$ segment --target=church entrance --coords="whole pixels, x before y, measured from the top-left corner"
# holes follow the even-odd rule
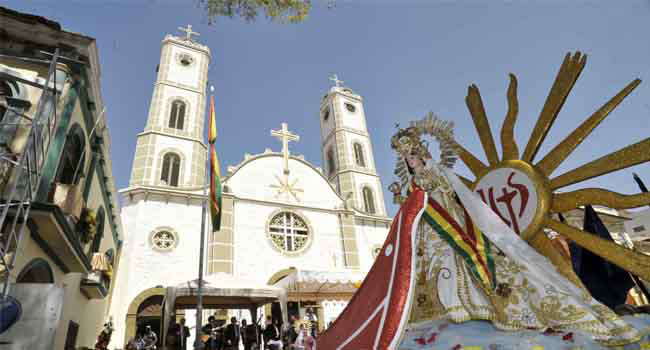
[[[136,319],[136,326],[137,324],[136,334],[143,335],[145,332],[148,325],[158,337],[158,346],[162,346],[162,327],[161,320],[163,296],[161,295],[156,295],[149,297],[142,302],[138,308],[138,311]]]

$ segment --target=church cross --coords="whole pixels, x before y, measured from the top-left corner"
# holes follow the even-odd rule
[[[289,152],[288,145],[290,141],[298,141],[300,136],[292,134],[288,130],[287,123],[282,123],[282,130],[271,130],[271,135],[277,138],[282,141],[283,145],[283,149],[282,149],[284,160],[284,174],[287,175],[289,174],[288,159],[289,161]]]
[[[200,34],[196,32],[192,31],[192,25],[188,24],[187,27],[188,28],[179,27],[177,28],[181,31],[185,32],[186,34],[186,40],[192,41],[190,40],[192,40],[191,36],[194,35],[200,36]]]
[[[335,83],[336,87],[341,87],[341,86],[344,81],[338,79],[338,78],[337,74],[333,74],[333,75],[329,77],[329,80],[333,81]]]

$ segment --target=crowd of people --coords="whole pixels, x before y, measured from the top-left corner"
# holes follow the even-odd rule
[[[214,316],[209,316],[208,323],[201,327],[199,338],[205,350],[239,350],[241,346],[245,350],[259,349],[259,345],[263,344],[264,350],[314,350],[317,333],[317,322],[300,322],[297,317],[291,315],[288,326],[282,327],[279,321],[268,316],[263,326],[259,324],[248,324],[246,319],[242,320],[240,326],[236,317],[232,317],[229,324],[225,325],[221,324]],[[193,345],[188,343],[190,328],[185,325],[185,319],[180,319],[178,323],[174,323],[170,326],[167,338],[167,343],[177,350],[193,350]]]

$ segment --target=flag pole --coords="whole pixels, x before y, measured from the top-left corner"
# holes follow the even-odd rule
[[[197,298],[197,308],[196,323],[195,340],[194,349],[203,349],[200,334],[202,330],[203,295],[203,265],[205,245],[205,237],[206,217],[207,211],[206,207],[208,195],[207,190],[209,178],[209,145],[206,149],[206,156],[202,203],[201,226],[200,239],[199,262]]]

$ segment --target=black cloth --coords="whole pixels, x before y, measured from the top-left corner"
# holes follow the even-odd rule
[[[250,350],[252,345],[252,344],[257,343],[256,337],[257,338],[256,326],[251,324],[252,325],[247,325],[246,327],[242,326],[241,329],[242,341],[245,350]]]
[[[617,306],[625,303],[629,289],[633,287],[634,283],[628,272],[572,242],[569,245],[573,268],[587,289],[595,299],[612,309]],[[591,205],[587,205],[585,209],[583,230],[592,233],[601,238],[611,241],[613,240],[609,232]]]
[[[269,341],[274,340],[278,340],[280,339],[280,335],[278,327],[274,325],[267,325],[264,330],[263,332],[263,336],[265,344],[268,344]]]
[[[187,339],[189,336],[190,329],[186,326],[182,326],[182,328],[179,324],[177,328],[176,326],[176,334],[178,338],[178,349],[181,350],[186,350],[188,349],[187,344]]]
[[[276,325],[267,325],[264,329],[262,334],[264,339],[265,349],[274,350],[280,350],[280,347],[276,345],[272,346],[268,343],[272,340],[280,340],[281,335],[280,332],[280,328]]]
[[[298,336],[298,332],[297,332],[295,327],[291,326],[290,326],[288,330],[288,337],[290,344],[294,344]]]
[[[238,349],[241,337],[241,330],[239,326],[237,325],[229,324],[226,328],[224,334],[226,348],[227,347]]]

